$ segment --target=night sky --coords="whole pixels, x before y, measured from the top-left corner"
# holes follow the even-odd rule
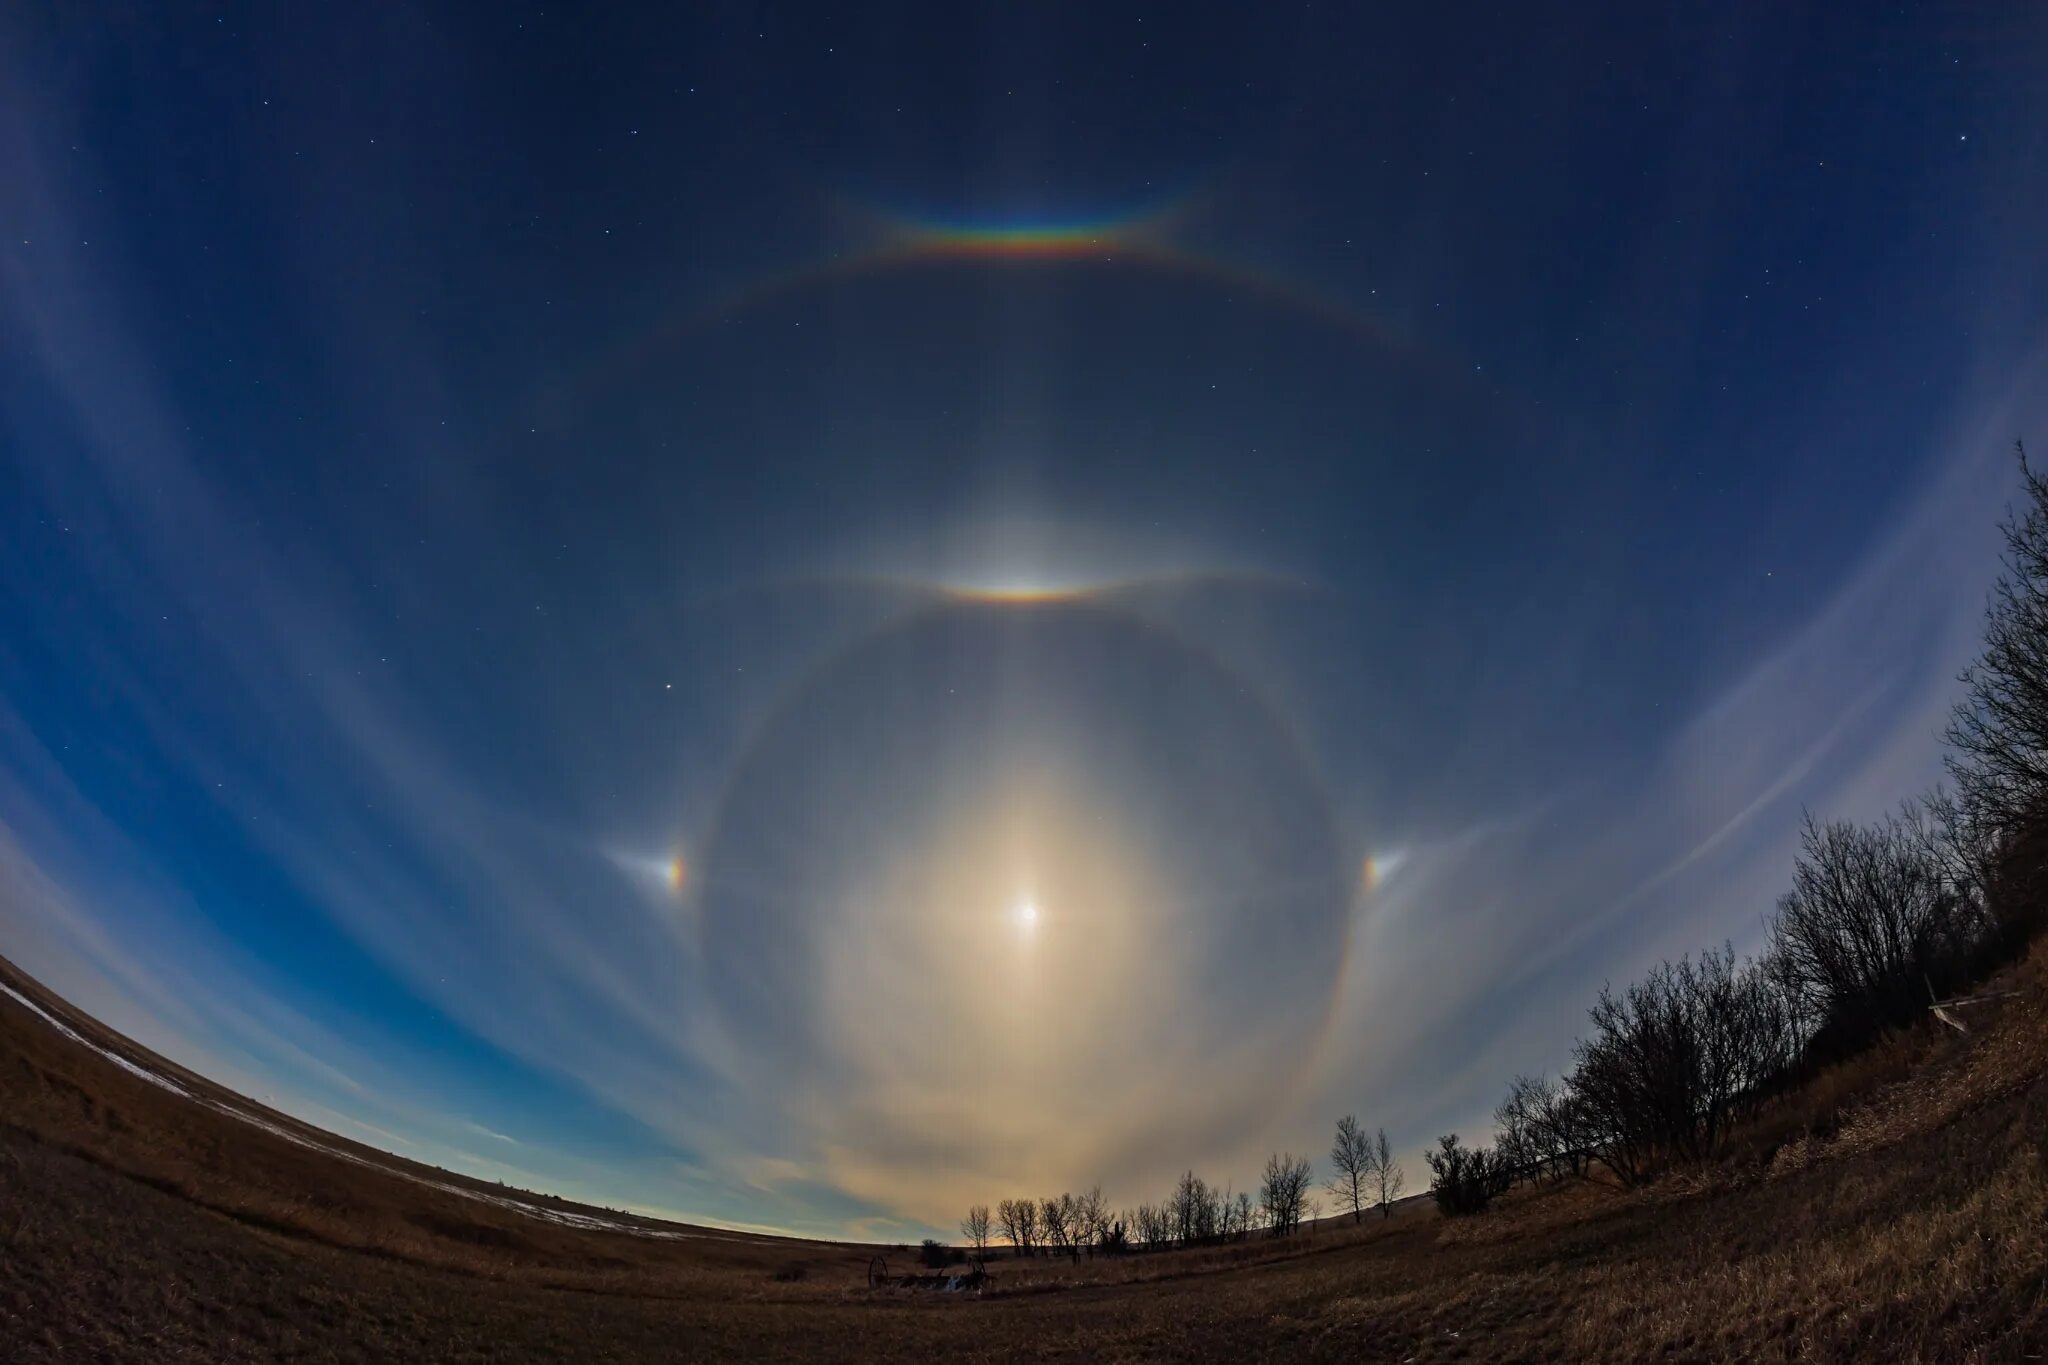
[[[1725,940],[1747,950],[1789,873],[1798,812],[1868,818],[1940,775],[1939,729],[1977,637],[2018,438],[2041,433],[2048,402],[2048,12],[2037,6],[890,5],[604,9],[30,4],[0,14],[0,951],[91,1012],[194,1068],[349,1137],[491,1178],[700,1220],[896,1240],[950,1227],[968,1202],[1101,1184],[1116,1203],[1158,1198],[1183,1167],[1246,1187],[1269,1149],[1321,1152],[1347,1110],[1414,1153],[1441,1131],[1477,1133],[1510,1074],[1559,1068],[1601,983]]]

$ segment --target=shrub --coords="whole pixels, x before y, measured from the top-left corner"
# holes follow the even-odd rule
[[[1440,1211],[1446,1215],[1459,1216],[1483,1212],[1495,1195],[1505,1192],[1513,1180],[1514,1167],[1510,1160],[1487,1148],[1465,1148],[1454,1133],[1440,1136],[1438,1149],[1427,1154],[1426,1158],[1433,1175],[1431,1191]]]
[[[1927,1008],[1931,988],[1946,989],[1965,980],[1968,956],[1981,928],[1980,908],[1966,858],[1955,855],[1956,834],[1920,804],[1908,803],[1899,813],[1871,826],[1805,821],[1792,889],[1781,898],[1771,927],[1773,967],[1813,1025],[1852,1045],[1919,1016]]]
[[[1713,1155],[1733,1124],[1753,1112],[1768,1082],[1777,1077],[1795,1056],[1798,1036],[1777,974],[1748,964],[1738,965],[1731,949],[1660,965],[1619,994],[1604,988],[1591,1014],[1595,1036],[1578,1044],[1577,1068],[1569,1083],[1599,1158],[1626,1184],[1642,1183],[1665,1161],[1701,1161]]]

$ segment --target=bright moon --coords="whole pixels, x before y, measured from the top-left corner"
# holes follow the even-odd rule
[[[1036,929],[1039,919],[1039,908],[1033,900],[1026,898],[1019,901],[1014,908],[1014,916],[1019,929],[1028,932]]]

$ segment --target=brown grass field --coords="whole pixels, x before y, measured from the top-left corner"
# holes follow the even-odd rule
[[[726,1233],[610,1214],[413,1165],[306,1126],[218,1089],[80,1017],[0,960],[0,982],[38,1007],[0,993],[0,1361],[939,1359],[2004,1361],[2048,1359],[2048,944],[1993,983],[2017,995],[1973,1010],[1967,1037],[1928,1021],[1778,1103],[1720,1166],[1630,1192],[1591,1180],[1521,1190],[1478,1219],[1440,1220],[1425,1200],[1408,1200],[1388,1222],[1328,1222],[1291,1241],[1075,1262],[995,1260],[995,1286],[981,1297],[866,1287],[869,1248]],[[581,1216],[631,1225],[617,1230],[559,1223]]]

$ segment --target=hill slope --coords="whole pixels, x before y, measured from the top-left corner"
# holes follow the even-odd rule
[[[1385,1224],[1327,1225],[1300,1241],[1079,1264],[998,1262],[995,1292],[979,1298],[866,1289],[867,1248],[746,1236],[627,1218],[417,1168],[229,1096],[91,1024],[10,972],[0,997],[0,1356],[12,1360],[414,1360],[947,1357],[1472,1360],[1519,1359],[2026,1359],[2048,1354],[2048,974],[2041,947],[1999,984],[2020,994],[1980,1011],[1967,1037],[1928,1025],[1788,1100],[1726,1168],[1632,1193],[1588,1181],[1516,1193],[1485,1218],[1446,1222],[1415,1201]]]

